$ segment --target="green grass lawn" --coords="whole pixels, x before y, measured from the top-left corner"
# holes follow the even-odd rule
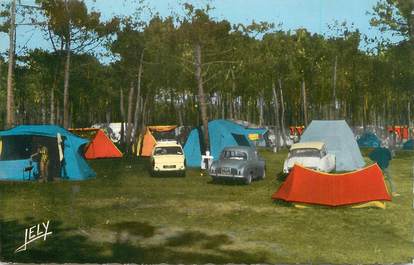
[[[92,262],[107,263],[111,262],[158,263],[325,263],[408,263],[414,258],[413,233],[413,190],[412,173],[413,153],[398,153],[389,170],[394,177],[397,189],[401,196],[394,198],[385,210],[373,208],[354,209],[348,208],[318,208],[298,209],[283,203],[273,203],[270,198],[280,184],[275,177],[282,167],[286,151],[275,154],[264,151],[263,154],[267,161],[267,178],[263,181],[254,182],[249,186],[228,183],[213,184],[208,176],[202,176],[198,170],[189,171],[187,177],[155,178],[148,176],[144,160],[103,160],[90,162],[98,175],[96,179],[81,182],[37,183],[0,183],[1,251],[2,260],[20,262]],[[24,242],[24,229],[46,220],[51,220],[50,228],[53,233],[46,241],[38,241],[28,246],[28,250],[14,254],[14,250]]]

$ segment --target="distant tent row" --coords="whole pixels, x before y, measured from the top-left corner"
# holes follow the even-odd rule
[[[359,147],[371,147],[373,148],[380,147],[381,143],[381,142],[377,136],[373,133],[369,132],[365,132],[357,141]]]
[[[226,146],[252,146],[253,141],[261,139],[268,130],[260,128],[255,129],[247,128],[230,120],[213,120],[208,123],[210,150],[214,160],[218,159],[221,152]],[[184,146],[184,151],[186,158],[188,167],[199,167],[201,163],[201,155],[205,153],[205,148],[203,145],[203,136],[201,128],[196,128],[191,131]]]
[[[314,120],[305,130],[301,138],[300,142],[308,142],[317,141],[324,142],[327,148],[327,152],[335,155],[336,159],[336,171],[353,171],[361,168],[365,166],[365,163],[352,131],[344,120]]]
[[[74,180],[84,180],[95,176],[95,172],[91,169],[81,154],[84,147],[89,141],[81,138],[58,126],[50,125],[21,125],[9,130],[0,132],[0,180],[4,180],[23,181],[32,179],[40,171],[37,167],[37,163],[33,163],[31,156],[37,152],[38,147],[43,146],[47,147],[49,154],[49,174],[55,174],[63,179]],[[60,138],[63,143],[58,143]]]
[[[282,200],[294,203],[331,206],[357,205],[372,202],[381,202],[374,205],[383,208],[385,208],[384,201],[390,201],[391,198],[387,190],[381,170],[377,164],[374,164],[361,170],[343,174],[329,174],[316,171],[296,165],[294,167],[281,187],[272,196],[272,200]]]
[[[123,156],[122,152],[118,149],[108,136],[105,134],[103,130],[94,128],[78,128],[76,129],[69,129],[69,131],[81,137],[90,139],[92,141],[85,147],[85,151],[84,155],[86,159],[112,158],[120,158]]]

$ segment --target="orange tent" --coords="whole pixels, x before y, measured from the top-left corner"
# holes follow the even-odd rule
[[[91,139],[91,141],[85,148],[85,155],[84,153],[86,159],[111,158],[120,158],[123,156],[122,152],[118,149],[105,133],[101,129],[87,128],[80,129],[68,129],[73,133],[83,137]]]
[[[289,202],[321,205],[334,206],[338,206],[351,205],[365,203],[376,201],[390,201],[391,197],[388,193],[381,170],[377,164],[375,164],[357,171],[340,174],[333,174],[323,173],[296,165],[294,167],[281,187],[272,196],[272,200],[281,199]]]
[[[153,148],[155,145],[157,141],[156,136],[155,138],[154,133],[167,133],[175,130],[178,127],[175,125],[169,125],[165,126],[147,126],[143,135],[141,135],[138,144],[139,151],[136,153],[141,156],[151,156]]]

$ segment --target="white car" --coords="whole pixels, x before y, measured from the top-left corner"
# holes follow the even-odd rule
[[[181,146],[178,142],[174,141],[160,141],[154,146],[150,160],[151,164],[151,172],[153,176],[159,173],[176,173],[180,175],[185,176],[186,162],[183,150]]]
[[[335,155],[327,153],[326,146],[323,142],[303,142],[301,143],[297,143],[292,145],[290,149],[288,158],[284,161],[283,172],[288,174],[295,164],[299,164],[307,168],[313,169],[319,171],[326,172],[330,172],[336,169],[336,160]]]

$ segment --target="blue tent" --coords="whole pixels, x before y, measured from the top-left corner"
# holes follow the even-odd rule
[[[377,148],[375,147],[380,147],[381,143],[381,142],[377,136],[373,133],[369,132],[365,132],[357,141],[359,147],[372,147]]]
[[[0,180],[8,180],[19,181],[33,179],[38,175],[38,163],[34,163],[31,155],[36,154],[37,147],[41,145],[47,147],[49,152],[49,163],[56,166],[51,168],[56,170],[56,175],[60,175],[63,179],[76,180],[82,180],[96,176],[95,172],[91,169],[82,155],[82,149],[89,141],[74,135],[61,127],[52,125],[22,125],[9,130],[0,132]],[[59,160],[59,152],[57,136],[59,133],[63,141],[63,161]]]
[[[215,160],[218,159],[221,152],[225,147],[232,146],[253,146],[252,141],[248,138],[254,138],[258,135],[261,139],[268,129],[257,128],[259,129],[251,129],[227,120],[214,120],[209,122],[208,126],[209,130],[210,150],[211,154]],[[200,167],[201,161],[201,155],[204,151],[201,129],[197,128],[191,131],[184,146],[184,152],[186,157],[187,165],[190,167]]]
[[[409,140],[403,144],[403,150],[414,150],[414,140],[412,139]]]
[[[318,141],[326,143],[328,153],[333,153],[336,157],[336,171],[353,171],[361,168],[365,166],[365,163],[352,131],[344,120],[314,120],[306,129],[301,137],[300,142]]]

